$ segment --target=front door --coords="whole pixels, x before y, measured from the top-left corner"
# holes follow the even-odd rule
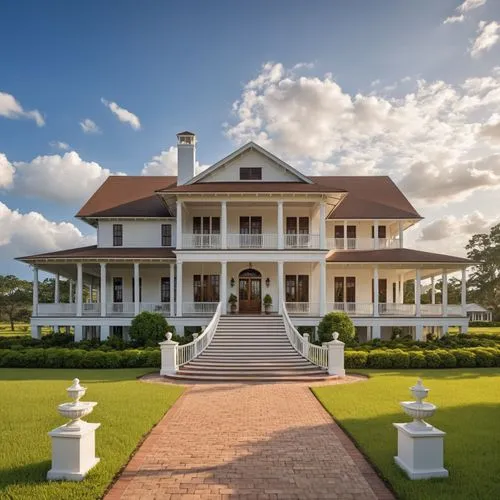
[[[252,269],[248,269],[239,274],[239,313],[261,313],[261,304],[262,300],[261,293],[261,274],[257,271]]]

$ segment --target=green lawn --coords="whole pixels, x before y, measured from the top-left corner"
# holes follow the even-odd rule
[[[354,384],[314,388],[313,391],[323,405],[352,437],[390,483],[400,498],[412,500],[479,499],[489,500],[500,497],[500,368],[480,369],[380,371],[358,370],[372,377],[367,381]],[[428,421],[446,432],[445,443],[445,467],[449,469],[450,478],[421,481],[409,481],[392,460],[397,451],[397,434],[391,423],[410,421],[398,406],[400,401],[412,399],[408,388],[414,384],[418,376],[423,376],[425,385],[430,389],[428,400],[438,406],[437,414]]]
[[[163,416],[183,391],[183,387],[164,384],[149,384],[140,382],[135,378],[151,370],[145,369],[100,370],[32,369],[0,369],[0,420],[1,430],[0,463],[0,498],[48,500],[79,500],[100,498],[118,471],[127,461],[141,439]],[[99,402],[94,411],[86,420],[93,422],[101,422],[101,428],[96,431],[96,454],[102,460],[82,483],[60,482],[46,482],[45,478],[51,464],[51,444],[47,432],[65,422],[57,413],[57,405],[68,400],[65,390],[76,375],[89,390],[83,400]]]
[[[500,334],[500,327],[469,327],[468,329],[468,333],[472,335],[477,334]],[[458,327],[450,327],[449,329],[449,333],[455,334],[459,334]]]

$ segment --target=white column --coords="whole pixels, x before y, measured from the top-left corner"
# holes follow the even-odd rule
[[[181,250],[182,246],[182,203],[181,201],[177,201],[176,208],[177,206],[176,225],[176,248]]]
[[[281,200],[277,202],[277,221],[278,243],[278,249],[283,249],[284,247],[284,239],[283,216],[284,218],[283,211],[283,200],[282,202]]]
[[[448,297],[447,282],[448,284],[447,274],[446,270],[443,270],[442,279],[442,310],[443,316],[447,316],[448,310],[447,312],[448,306]]]
[[[167,332],[165,341],[159,343],[161,351],[161,368],[160,375],[164,376],[172,375],[176,373],[178,369],[178,362],[177,358],[178,348],[178,343],[171,340],[172,336],[172,332]]]
[[[420,269],[416,268],[415,287],[415,306],[416,316],[419,317],[421,316],[421,276]]]
[[[404,247],[403,238],[403,234],[404,230],[403,225],[404,227],[403,221],[399,221],[398,223],[399,235],[399,247],[402,248]]]
[[[182,261],[177,261],[176,266],[177,266],[176,279],[177,290],[176,299],[176,315],[180,317],[182,316],[182,303],[183,299],[182,290],[182,281],[183,277],[182,272]]]
[[[33,301],[32,316],[38,316],[38,307],[39,297],[38,284],[39,286],[38,279],[38,268],[35,264],[35,266],[33,266]]]
[[[376,317],[380,316],[379,315],[379,278],[378,267],[376,264],[373,269],[373,300],[374,298],[373,307],[373,315]]]
[[[435,304],[436,295],[435,282],[434,276],[432,276],[431,279],[431,303],[434,304]]]
[[[462,311],[463,315],[466,315],[466,287],[466,270],[464,267],[462,270],[461,296],[461,301]]]
[[[92,282],[89,286],[89,302],[92,303],[93,301],[93,286]]]
[[[60,301],[60,276],[58,272],[55,277],[55,281],[54,298],[54,303],[59,303]]]
[[[227,299],[228,301],[227,294],[227,261],[221,261],[221,272],[220,295],[220,300],[222,304],[222,312],[224,315],[227,311]]]
[[[140,311],[140,280],[139,263],[134,263],[134,315],[138,315]]]
[[[319,264],[320,264],[320,284],[319,282],[320,288],[320,297],[319,312],[320,316],[324,316],[326,313],[326,261],[322,260]]]
[[[224,199],[224,201],[221,201],[221,246],[222,250],[227,248],[227,203]]]
[[[374,242],[374,249],[378,249],[379,247],[379,242],[378,233],[379,233],[378,229],[379,227],[378,220],[374,220]]]
[[[282,303],[284,299],[284,268],[283,261],[279,261],[277,262],[278,268],[278,310],[279,314],[283,314],[283,310]]]
[[[400,289],[400,303],[403,304],[404,302],[404,284],[405,286],[404,274],[401,274],[400,277],[399,287]]]
[[[69,281],[69,297],[68,302],[71,303],[73,302],[73,282],[70,278]]]
[[[346,251],[348,249],[347,234],[347,222],[348,221],[344,220],[344,244],[343,246]]]
[[[170,316],[173,317],[175,316],[175,309],[174,311],[175,305],[175,264],[171,262],[170,267]]]
[[[82,316],[83,302],[83,268],[82,263],[77,263],[77,278],[76,301],[76,316]]]
[[[319,245],[321,249],[326,249],[326,211],[325,202],[321,201],[319,205]]]
[[[107,308],[106,301],[107,297],[106,296],[106,263],[100,263],[100,295],[101,311],[101,315],[102,317],[106,316],[106,306]]]

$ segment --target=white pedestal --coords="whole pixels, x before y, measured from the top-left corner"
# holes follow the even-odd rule
[[[68,430],[67,426],[62,426],[55,429],[48,433],[52,440],[52,468],[47,472],[47,480],[59,480],[80,481],[84,479],[90,469],[98,463],[100,459],[95,457],[95,430],[100,427],[100,423],[92,423],[82,422],[82,428],[78,430]]]
[[[394,427],[398,430],[398,454],[394,459],[397,465],[405,471],[410,479],[425,479],[439,477],[448,477],[449,473],[443,466],[443,445],[444,437],[446,433],[431,426],[427,429],[419,430],[412,429],[411,424],[407,423],[393,423]]]

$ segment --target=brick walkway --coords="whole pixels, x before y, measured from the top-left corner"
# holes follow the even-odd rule
[[[228,499],[232,498],[265,499],[392,499],[393,497],[363,457],[317,401],[306,385],[298,384],[281,384],[253,385],[230,384],[224,385],[197,385],[190,387],[147,438],[105,498],[109,500],[124,499]]]

